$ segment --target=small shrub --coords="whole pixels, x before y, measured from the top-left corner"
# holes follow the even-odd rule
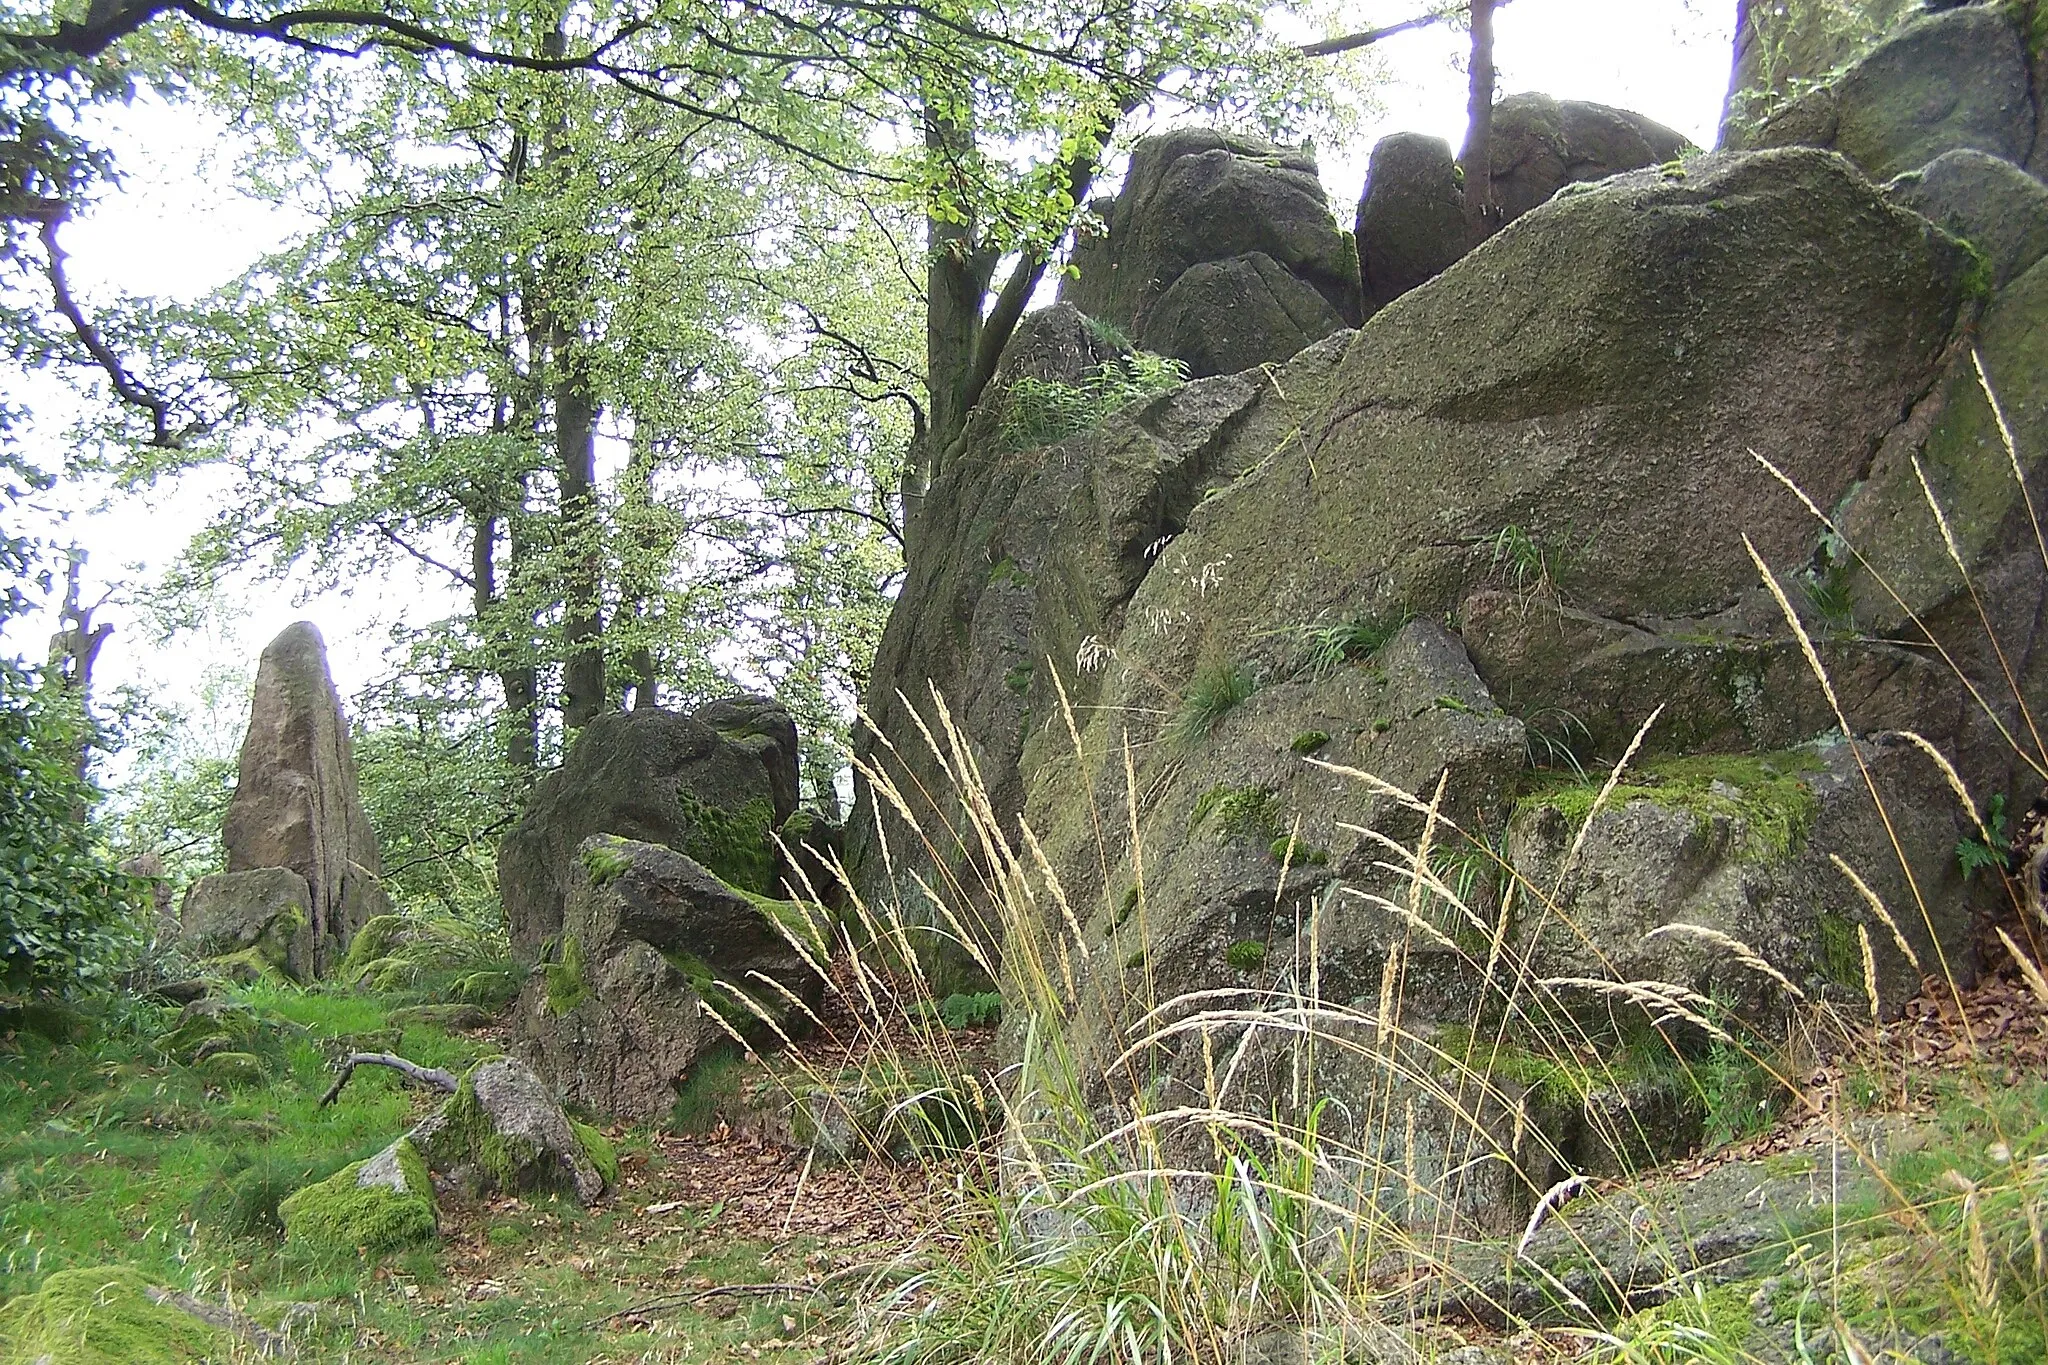
[[[1988,843],[1981,837],[1967,837],[1956,844],[1956,853],[1962,874],[1967,879],[1984,870],[2005,871],[2007,866],[2006,850],[2010,844],[2006,796],[2001,792],[1990,797],[1982,814],[1981,823],[1992,841]]]
[[[1185,382],[1188,373],[1182,362],[1140,351],[1105,363],[1076,384],[1021,375],[1004,390],[995,443],[1001,451],[1024,451],[1050,445],[1095,426],[1112,413],[1136,401],[1158,394]]]
[[[1192,745],[1208,738],[1228,714],[1254,694],[1259,686],[1257,676],[1248,665],[1240,663],[1210,665],[1198,669],[1183,697],[1180,709],[1169,726],[1168,737],[1180,745]]]
[[[1320,730],[1308,730],[1297,735],[1290,743],[1290,750],[1299,755],[1306,756],[1318,752],[1330,742],[1331,737],[1327,732]]]
[[[1003,1009],[1002,996],[995,992],[971,994],[953,993],[938,1003],[938,1014],[947,1029],[955,1031],[993,1025],[1001,1020]]]
[[[1261,940],[1248,939],[1232,943],[1227,949],[1225,955],[1227,964],[1234,970],[1250,973],[1262,970],[1268,955],[1267,945]]]

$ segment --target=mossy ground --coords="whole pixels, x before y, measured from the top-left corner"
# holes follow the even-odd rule
[[[708,1299],[612,1319],[606,1317],[680,1286],[798,1280],[828,1252],[820,1235],[772,1236],[731,1229],[718,1198],[678,1202],[679,1184],[698,1167],[640,1132],[613,1139],[588,1124],[576,1126],[594,1162],[622,1188],[591,1210],[551,1196],[472,1203],[443,1194],[440,1237],[375,1258],[287,1241],[276,1214],[282,1200],[375,1154],[441,1101],[374,1067],[359,1071],[333,1107],[318,1109],[332,1055],[371,1039],[424,1064],[461,1070],[502,1049],[496,1041],[423,1024],[393,1029],[389,1017],[419,993],[385,995],[351,986],[317,991],[270,983],[236,990],[251,1055],[261,1058],[272,1079],[263,1088],[223,1088],[158,1046],[179,1011],[135,1004],[92,1015],[89,1040],[59,1045],[25,1032],[0,1039],[0,1317],[7,1329],[0,1362],[36,1360],[48,1347],[22,1329],[82,1284],[64,1272],[191,1291],[275,1326],[292,1303],[313,1303],[319,1315],[299,1332],[302,1360],[577,1365],[597,1359],[693,1364],[744,1359],[807,1361],[819,1354],[811,1309],[772,1298]],[[62,1364],[185,1365],[207,1354],[152,1355],[118,1334],[109,1354],[55,1357]],[[125,1289],[104,1321],[106,1331],[129,1331]],[[154,1316],[147,1321],[151,1341],[172,1341]]]
[[[74,1268],[49,1275],[35,1293],[18,1296],[0,1307],[0,1365],[26,1365],[47,1360],[52,1365],[194,1365],[206,1361],[228,1362],[235,1346],[228,1334],[180,1311],[151,1302],[144,1292],[151,1281],[132,1268],[117,1265]]]

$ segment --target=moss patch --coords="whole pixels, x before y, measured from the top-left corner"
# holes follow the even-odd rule
[[[1294,753],[1305,756],[1318,752],[1330,742],[1331,737],[1327,732],[1320,730],[1308,730],[1299,734],[1291,741],[1290,748]]]
[[[584,960],[580,942],[574,935],[565,935],[561,941],[557,960],[542,965],[546,987],[546,1006],[548,1013],[557,1017],[571,1013],[591,996],[584,975]]]
[[[706,803],[689,792],[678,792],[678,807],[692,827],[681,851],[733,886],[758,894],[768,894],[773,888],[773,853],[769,834],[774,825],[774,808],[766,797],[755,797],[736,810],[729,810]]]
[[[1242,972],[1256,972],[1264,966],[1268,955],[1267,945],[1261,940],[1243,940],[1231,944],[1225,952],[1226,963],[1233,969]]]
[[[0,1308],[0,1364],[17,1365],[46,1361],[51,1365],[192,1365],[229,1360],[235,1344],[229,1334],[173,1307],[152,1303],[144,1293],[149,1283],[134,1269],[119,1266],[72,1269],[50,1274],[36,1292],[13,1299]]]
[[[607,1189],[616,1188],[619,1176],[619,1162],[615,1149],[607,1137],[593,1126],[571,1119],[569,1123],[587,1157],[603,1179]]]
[[[1692,814],[1702,828],[1718,818],[1733,822],[1738,830],[1739,854],[1745,861],[1781,861],[1802,847],[1818,810],[1818,799],[1803,777],[1823,767],[1812,752],[1795,750],[1766,755],[1706,755],[1650,760],[1629,780],[1617,785],[1602,807],[1617,810],[1633,801],[1645,800]],[[1543,787],[1521,798],[1517,812],[1542,807],[1554,809],[1576,825],[1589,817],[1604,781],[1592,779]]]
[[[579,857],[593,886],[604,887],[615,881],[631,867],[631,857],[624,847],[627,841],[614,837],[588,842],[580,852]]]
[[[280,1204],[278,1212],[286,1230],[287,1242],[320,1254],[341,1254],[356,1251],[375,1256],[433,1238],[439,1225],[426,1164],[412,1142],[402,1139],[394,1146],[398,1167],[407,1188],[403,1192],[381,1182],[362,1185],[358,1180],[367,1162],[355,1162],[325,1180],[298,1191]]]
[[[1222,834],[1255,837],[1269,844],[1285,835],[1278,815],[1276,793],[1265,787],[1236,787],[1219,783],[1197,799],[1189,818],[1189,832],[1211,824]]]

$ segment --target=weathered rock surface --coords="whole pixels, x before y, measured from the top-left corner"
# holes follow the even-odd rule
[[[1803,145],[1833,148],[1849,158],[1874,179],[1888,179],[1920,167],[1955,149],[1975,149],[2017,164],[2028,164],[2037,135],[2023,13],[2005,6],[1973,5],[1909,21],[1835,81],[1799,97],[1765,122],[1746,141],[1752,148]]]
[[[707,1004],[724,1012],[730,1030],[755,1034],[765,1029],[764,1014],[785,1031],[796,1031],[806,1017],[790,1000],[814,1006],[822,995],[820,944],[827,930],[802,906],[744,893],[695,861],[662,846],[594,835],[579,851],[557,949],[529,979],[515,1015],[518,1035],[537,1069],[566,1101],[633,1122],[667,1115],[679,1083],[699,1057],[732,1034],[704,1012]]]
[[[268,867],[209,875],[194,882],[185,895],[180,917],[180,941],[190,954],[204,958],[222,958],[246,954],[262,966],[300,982],[312,980],[316,965],[313,896],[303,875],[286,867]]]
[[[1447,141],[1413,133],[1397,133],[1383,139],[1374,147],[1357,213],[1356,231],[1365,300],[1375,310],[1432,278],[1463,256],[1470,243],[1456,161]]]
[[[479,1064],[464,1077],[454,1097],[391,1148],[413,1147],[430,1171],[439,1174],[473,1198],[492,1193],[517,1194],[556,1190],[587,1206],[617,1180],[617,1161],[607,1140],[594,1129],[569,1119],[543,1079],[527,1063],[507,1057]],[[358,1182],[366,1182],[378,1167],[381,1156],[364,1167]]]
[[[389,907],[380,883],[381,865],[375,833],[362,806],[346,722],[327,665],[324,642],[311,622],[298,622],[281,633],[261,654],[253,697],[250,723],[240,754],[237,785],[222,829],[228,874],[264,869],[289,869],[302,878],[310,894],[309,917],[315,971],[340,958],[356,928]]]
[[[1367,309],[1381,307],[1440,273],[1490,233],[1546,201],[1565,186],[1671,162],[1690,146],[1683,136],[1629,110],[1531,93],[1508,96],[1495,106],[1489,152],[1492,192],[1498,215],[1479,225],[1466,220],[1461,179],[1449,145],[1440,139],[1405,133],[1386,137],[1374,149],[1358,211],[1356,235]]]
[[[1634,112],[1590,102],[1557,99],[1538,93],[1510,95],[1495,105],[1489,149],[1492,191],[1503,223],[1511,222],[1546,201],[1567,184],[1600,180],[1616,174],[1669,163],[1691,146],[1684,136]]]
[[[1134,149],[1125,183],[1112,205],[1097,205],[1107,222],[1107,234],[1085,240],[1074,256],[1079,275],[1063,285],[1060,299],[1128,334],[1139,346],[1201,365],[1285,361],[1308,341],[1359,321],[1360,305],[1356,250],[1331,216],[1312,154],[1246,137],[1197,128],[1144,138]],[[1198,303],[1231,308],[1229,326],[1241,332],[1224,355],[1191,319]],[[1206,264],[1212,267],[1194,276],[1169,307],[1169,297],[1189,273]]]
[[[1906,599],[1959,631],[1967,599],[1925,511],[1909,537],[1912,453],[1971,515],[1961,553],[2015,593],[1999,622],[2023,687],[2035,686],[2038,586],[2010,566],[2025,526],[1987,408],[1965,391],[1952,343],[1982,284],[1969,251],[1827,151],[1785,148],[1621,175],[1551,197],[1347,337],[1328,338],[1280,369],[1191,382],[1037,452],[973,451],[931,490],[875,673],[869,708],[895,747],[863,747],[907,791],[941,794],[911,814],[940,851],[959,821],[898,688],[942,737],[926,679],[944,695],[1000,820],[1029,823],[1071,906],[1019,931],[1058,935],[1076,980],[1068,1036],[1083,1075],[1166,1105],[1207,1105],[1219,1083],[1255,1105],[1291,1093],[1297,1032],[1171,1031],[1126,1055],[1151,1006],[1196,991],[1277,1017],[1305,996],[1376,1016],[1385,988],[1417,1030],[1497,1006],[1499,953],[1559,978],[1664,971],[1715,989],[1744,979],[1728,951],[1649,932],[1680,919],[1750,938],[1803,990],[1863,996],[1860,928],[1871,932],[1883,1004],[1909,991],[1912,968],[1828,854],[1854,862],[1921,956],[1970,973],[1955,844],[1970,825],[1920,751],[1870,734],[1910,724],[1956,755],[1979,792],[2007,787],[1974,707],[1787,491],[1749,453],[1765,452],[1815,500],[1889,545]],[[1445,1187],[1403,1196],[1419,1217],[1519,1219],[1551,1178],[1624,1165],[1594,1101],[1557,1111],[1506,1088],[1460,1115],[1422,1059],[1389,1069],[1371,1049],[1331,1048],[1316,1065],[1349,1142]],[[972,850],[918,863],[919,835],[868,803],[849,836],[871,893],[917,906],[916,884],[975,886]],[[1664,702],[1637,755],[1647,788],[1596,821],[1567,869],[1577,825],[1528,770],[1615,760]],[[2036,423],[2035,366],[2035,268],[1992,301],[1979,333],[1987,366]],[[1857,745],[1815,743],[1839,722],[1751,557],[1751,548],[1786,590],[1831,668]],[[1930,910],[1926,921],[1866,798],[1852,752],[1868,759]],[[1757,753],[1798,748],[1790,787],[1751,793]],[[1587,919],[1599,951],[1552,944],[1544,916]],[[1503,931],[1499,854],[1527,875]],[[1428,831],[1432,883],[1420,890],[1402,858]],[[1413,1132],[1389,1132],[1370,1117],[1413,1108]],[[877,854],[886,830],[895,885]]]
[[[2048,187],[2009,161],[1974,149],[1948,151],[1918,170],[1898,177],[1886,187],[1893,199],[1968,241],[1986,256],[1993,287],[2002,288],[2048,255]]]
[[[498,860],[500,891],[515,950],[531,960],[563,926],[563,905],[576,865],[576,849],[592,834],[609,834],[659,844],[691,856],[743,891],[776,894],[771,833],[795,810],[797,799],[797,732],[787,712],[768,698],[742,697],[712,702],[687,715],[655,709],[607,713],[584,728],[560,768],[536,782],[520,824],[501,843]]]
[[[431,1178],[421,1155],[409,1140],[401,1138],[377,1155],[346,1167],[327,1179],[294,1192],[278,1205],[288,1244],[320,1254],[333,1255],[360,1251],[374,1255],[432,1239],[438,1233],[438,1213]]]

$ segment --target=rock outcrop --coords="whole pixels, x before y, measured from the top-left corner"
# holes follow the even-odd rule
[[[1145,138],[1134,150],[1123,188],[1113,201],[1098,201],[1095,208],[1107,231],[1085,238],[1074,256],[1079,275],[1062,286],[1061,299],[1124,333],[1141,348],[1182,359],[1196,377],[1286,360],[1311,342],[1360,320],[1360,295],[1356,250],[1332,218],[1313,155],[1251,138],[1207,130],[1181,130]]]
[[[2003,288],[2048,254],[2048,187],[2009,161],[1972,148],[1947,151],[1921,168],[1894,179],[1887,188],[1893,199],[1971,243],[1985,258],[1992,288]]]
[[[627,1121],[665,1117],[680,1083],[703,1053],[734,1035],[798,1031],[822,995],[828,926],[820,912],[795,902],[777,901],[734,887],[691,858],[661,846],[601,835],[586,840],[579,850],[557,945],[531,978],[519,1001],[515,1027],[536,1068],[568,1102]],[[707,1008],[722,1012],[725,1024],[709,1016]]]
[[[2016,706],[2002,681],[1979,707],[1956,676],[2001,677],[1964,581],[1920,492],[1915,459],[1952,517],[1954,551],[1986,594],[2019,696],[2048,696],[2048,652],[2034,646],[2043,572],[1997,425],[1958,337],[1967,325],[2014,422],[2024,468],[2048,451],[2038,338],[2048,323],[2048,270],[2037,264],[1996,292],[1976,253],[1828,150],[1792,146],[1628,173],[1554,193],[1433,279],[1270,372],[1213,377],[1155,396],[1037,451],[972,450],[929,491],[868,701],[884,736],[861,749],[908,797],[912,820],[868,800],[848,836],[866,890],[925,919],[935,946],[964,918],[990,961],[1003,945],[978,852],[948,843],[961,821],[919,727],[952,744],[926,681],[942,695],[999,822],[1028,824],[1068,899],[1036,929],[1066,945],[1075,984],[1066,1037],[1082,1076],[1116,1075],[1163,1106],[1203,1103],[1223,1066],[1253,1096],[1289,1095],[1287,1044],[1188,1032],[1131,1052],[1134,1026],[1175,995],[1238,990],[1276,1011],[1303,992],[1371,1014],[1389,999],[1418,1039],[1496,1008],[1501,953],[1535,979],[1663,977],[1768,1032],[1791,991],[1890,1010],[1932,969],[1970,979],[1972,915],[1989,888],[1965,882],[1954,851],[1977,828],[1936,765],[1888,732],[1911,728],[1954,758],[1973,792],[2014,791]],[[1454,1113],[1420,1041],[1397,1082],[1341,1045],[1317,1063],[1319,1090],[1341,1100],[1329,1131],[1445,1187],[1410,1208],[1516,1221],[1549,1178],[1627,1164],[1593,1099],[1555,1111],[1511,1087]],[[1469,1164],[1481,1147],[1540,1132],[1547,1158]],[[1825,694],[1758,565],[1763,564],[1835,682]],[[1600,772],[1641,737],[1631,778],[1594,814]],[[1835,519],[1859,561],[1756,458],[1760,453]],[[1917,183],[1998,182],[2001,170],[1952,162]],[[1431,839],[1430,890],[1392,853]],[[1406,1139],[1376,1131],[1365,1115],[1413,1111]],[[956,886],[951,918],[921,905],[924,887]],[[1613,1026],[1613,1002],[1591,987],[1582,1003]],[[1957,667],[1913,644],[1918,619]],[[1733,940],[1771,961],[1783,981],[1745,963]]]
[[[1488,157],[1495,214],[1482,224],[1469,222],[1463,208],[1461,176],[1447,142],[1410,133],[1392,134],[1375,146],[1358,210],[1356,236],[1368,310],[1382,307],[1441,272],[1485,237],[1543,203],[1566,186],[1673,161],[1690,146],[1682,135],[1632,112],[1589,102],[1557,100],[1542,94],[1516,94],[1495,105]]]
[[[196,880],[188,890],[182,906],[180,941],[193,956],[209,959],[242,958],[259,973],[276,972],[301,983],[313,979],[316,967],[316,941],[313,928],[313,897],[305,877],[291,868],[273,867],[210,875]]]
[[[347,725],[327,664],[323,639],[311,622],[299,622],[284,631],[262,651],[254,690],[249,728],[240,753],[237,785],[223,828],[227,874],[287,868],[305,881],[314,971],[339,960],[357,927],[389,907],[380,883],[381,865],[375,834],[361,803]]]
[[[1790,101],[1750,133],[1732,130],[1731,144],[1754,148],[1800,145],[1824,147],[1841,152],[1873,178],[1883,180],[1916,169],[1955,149],[1973,149],[2040,172],[2042,165],[2035,157],[2037,125],[2029,44],[2030,5],[1970,5],[1918,18],[1904,25],[1836,79]]]
[[[697,860],[737,889],[759,895],[779,894],[771,834],[797,809],[797,739],[796,725],[778,704],[765,698],[739,697],[710,703],[685,716],[656,708],[604,714],[583,729],[560,768],[536,782],[521,821],[499,846],[498,865],[500,892],[515,951],[531,961],[563,926],[563,907],[583,840],[600,833],[662,845]]]

